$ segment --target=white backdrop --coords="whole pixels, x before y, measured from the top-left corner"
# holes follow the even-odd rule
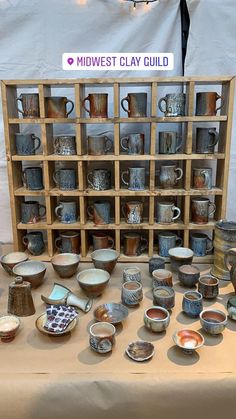
[[[235,46],[236,32],[236,7],[235,0],[187,0],[187,4],[190,16],[190,29],[187,47],[187,52],[184,71],[185,75],[236,75],[236,50]],[[232,136],[231,155],[227,212],[227,217],[234,220],[236,219],[236,208],[235,204],[236,196],[236,190],[235,186],[236,176],[236,134],[235,130],[236,126],[235,122],[236,116],[236,106],[234,106],[234,112]]]
[[[182,75],[181,40],[181,30],[179,4],[179,0],[160,0],[159,4],[155,3],[148,6],[138,4],[135,12],[131,3],[120,0],[0,0],[0,79],[7,79],[91,77],[112,77],[164,75],[154,71],[142,73],[138,72],[83,72],[63,71],[61,62],[62,52],[173,52],[175,56],[175,71],[165,73],[166,76],[177,75]],[[0,198],[1,206],[0,229],[0,241],[11,242],[12,238],[8,190],[4,147],[3,126],[0,108]]]

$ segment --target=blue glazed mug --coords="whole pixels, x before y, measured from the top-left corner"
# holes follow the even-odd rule
[[[158,252],[161,257],[169,257],[169,250],[172,248],[179,247],[177,246],[182,246],[183,242],[183,240],[174,233],[170,232],[162,232],[158,234],[158,247],[159,251]]]
[[[203,309],[203,304],[202,300],[203,300],[202,294],[196,291],[188,291],[184,293],[184,294],[182,302],[182,308],[185,314],[193,318],[199,317],[200,314]]]
[[[55,183],[60,190],[72,190],[76,189],[76,174],[75,169],[71,168],[62,168],[54,172],[53,177],[53,179]]]
[[[69,201],[60,201],[58,206],[55,209],[55,214],[59,221],[63,223],[68,224],[75,223],[77,220],[77,213],[76,202],[72,201],[68,202]]]
[[[22,173],[22,177],[23,183],[27,189],[32,190],[42,190],[44,187],[43,183],[43,179],[42,168],[40,167],[27,167]]]
[[[212,252],[213,248],[212,240],[205,234],[203,233],[192,233],[190,237],[190,247],[193,251],[195,256],[197,256],[201,257],[206,255],[207,254]]]
[[[41,144],[41,140],[32,133],[32,134],[15,133],[16,155],[35,155],[35,151],[39,149]],[[37,142],[36,146],[35,142]]]
[[[40,231],[33,231],[35,232],[30,232],[25,235],[22,240],[23,244],[27,247],[28,250],[32,255],[37,256],[42,254],[45,248],[45,245],[42,232]]]

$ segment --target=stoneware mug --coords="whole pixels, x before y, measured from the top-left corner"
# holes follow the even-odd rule
[[[67,156],[72,155],[76,155],[76,139],[74,135],[58,135],[54,137],[54,154],[59,155],[63,155]]]
[[[99,191],[111,189],[111,171],[106,169],[94,169],[93,171],[88,173],[87,175],[87,179],[88,183],[92,188],[93,189]]]
[[[74,103],[66,97],[58,96],[53,96],[51,97],[46,97],[45,100],[45,106],[46,118],[66,118],[70,115],[74,108]],[[71,105],[71,107],[68,113],[66,107],[69,102]]]
[[[138,256],[142,254],[147,248],[148,247],[148,243],[147,239],[143,237],[140,234],[136,233],[130,232],[124,234],[124,254],[127,256]]]
[[[41,142],[40,138],[36,137],[33,133],[31,134],[15,133],[16,153],[18,155],[35,155],[35,151],[36,151],[40,148],[41,144]]]
[[[59,233],[59,237],[56,238],[55,242],[55,246],[60,252],[61,253],[74,253],[79,254],[80,252],[80,236],[79,232],[73,231],[65,231]]]
[[[61,190],[72,190],[76,189],[77,185],[76,184],[76,172],[74,168],[61,168],[53,173],[53,179],[57,187]]]
[[[43,233],[40,231],[32,231],[34,232],[30,232],[25,235],[22,240],[23,244],[27,247],[28,250],[32,255],[37,256],[42,254],[45,248],[45,245],[43,237]]]
[[[138,134],[130,134],[125,137],[121,138],[120,142],[121,148],[123,151],[127,152],[127,154],[131,155],[135,154],[140,155],[144,154],[144,138],[145,138],[144,134],[140,133],[136,133]]]
[[[183,93],[178,93],[174,94],[166,94],[166,96],[161,98],[158,103],[158,106],[161,112],[165,114],[166,117],[177,116],[184,116],[185,114],[186,95]],[[165,104],[165,108],[162,107],[162,102],[166,103]]]
[[[112,142],[110,138],[108,136],[104,135],[97,135],[95,136],[88,136],[87,140],[88,142],[88,154],[91,155],[103,155],[107,153],[112,150]]]
[[[219,139],[219,135],[216,131],[216,128],[197,128],[196,131],[196,153],[199,153],[210,154],[214,153],[214,148],[217,143],[218,143]]]
[[[157,202],[157,223],[166,224],[170,224],[174,222],[180,217],[181,211],[178,207],[174,205],[174,202],[168,201],[164,202]]]
[[[183,141],[183,140],[177,132],[173,131],[162,131],[164,132],[159,132],[159,154],[176,154],[180,149],[182,145]]]
[[[215,116],[218,110],[222,108],[224,103],[223,100],[222,96],[218,95],[218,93],[216,92],[198,92],[196,96],[196,115],[203,116]],[[216,108],[216,103],[220,98],[221,100],[221,106],[217,107]]]
[[[46,213],[46,208],[44,205],[40,205],[39,202],[35,201],[27,201],[21,203],[21,222],[25,224],[29,223],[34,224],[38,222]]]
[[[138,305],[139,305],[143,298],[142,284],[136,281],[129,281],[122,284],[121,298],[122,302],[122,303],[130,307],[134,307]]]
[[[161,188],[168,189],[175,187],[180,179],[182,179],[183,175],[183,171],[181,168],[177,168],[175,164],[166,164],[161,166],[159,179]],[[159,172],[158,170],[157,173]]]
[[[26,189],[33,190],[41,190],[44,188],[43,181],[42,168],[40,167],[28,167],[23,170],[22,175],[23,184],[25,185]]]
[[[191,233],[190,238],[190,247],[193,251],[195,256],[197,256],[201,257],[206,255],[207,254],[212,252],[213,250],[213,246],[212,241],[206,234],[202,233]]]
[[[89,216],[93,221],[95,225],[102,225],[109,224],[111,221],[110,215],[111,209],[111,205],[109,201],[95,201],[93,204],[87,207],[87,212]]]
[[[93,323],[90,327],[89,332],[89,340],[90,348],[94,351],[101,354],[105,354],[111,352],[114,344],[115,344],[115,335],[116,331],[115,327],[111,324],[106,322],[99,322],[94,324]]]
[[[209,219],[209,217],[215,213],[216,209],[216,205],[209,200],[208,198],[196,197],[197,198],[192,198],[191,202],[191,206],[192,222],[199,224],[204,224],[208,223]]]
[[[193,187],[196,189],[211,189],[212,187],[212,169],[210,168],[194,168],[193,171]]]
[[[127,185],[129,190],[137,191],[140,190],[145,190],[145,168],[141,167],[133,167],[121,173],[121,179],[124,184]],[[124,178],[125,175],[129,176],[128,177],[128,183]]]
[[[24,119],[25,118],[38,118],[40,114],[39,111],[39,94],[35,93],[27,93],[23,94],[23,92],[16,100],[16,105],[18,112],[22,114]],[[20,102],[22,107],[22,109],[21,110],[18,106],[18,102]]]
[[[121,100],[121,105],[124,111],[128,113],[128,117],[146,117],[147,115],[147,93],[128,93],[126,97]],[[124,104],[126,101],[128,104],[128,108],[125,107]]]
[[[107,234],[102,233],[98,232],[94,232],[92,236],[93,240],[93,249],[95,250],[102,249],[113,248],[114,246],[114,239],[110,236]]]
[[[139,201],[129,201],[122,205],[121,209],[125,219],[126,223],[131,224],[138,224],[142,223],[143,217],[143,203]]]
[[[213,299],[217,297],[219,293],[219,280],[216,278],[210,275],[206,275],[199,278],[198,286],[198,290],[202,295],[204,298],[209,299]]]
[[[74,201],[64,201],[60,200],[59,204],[55,209],[55,214],[57,218],[61,223],[68,224],[75,223],[77,220],[77,209],[76,202]]]
[[[183,242],[182,238],[178,237],[175,233],[166,231],[164,231],[159,233],[158,234],[158,252],[161,257],[168,257],[169,255],[169,251],[170,249],[178,246],[182,246]]]
[[[89,115],[92,118],[107,118],[108,116],[108,110],[107,112],[108,106],[108,94],[106,93],[92,93],[94,94],[90,94],[85,98],[84,98],[82,102],[82,106]],[[85,104],[87,100],[89,103],[89,109],[88,109]]]

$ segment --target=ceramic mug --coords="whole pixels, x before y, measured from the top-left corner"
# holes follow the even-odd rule
[[[70,115],[74,108],[74,103],[66,97],[58,96],[53,96],[51,97],[46,97],[45,100],[45,108],[46,118],[66,118]],[[68,102],[69,103],[71,104],[71,109],[67,112],[66,106]]]
[[[22,175],[23,184],[25,185],[26,189],[33,190],[42,190],[44,187],[43,183],[43,179],[42,168],[40,167],[28,167],[23,170]]]
[[[193,251],[195,255],[200,257],[212,252],[213,248],[212,240],[205,234],[201,233],[191,233],[190,238],[190,247]]]
[[[58,135],[54,137],[54,154],[59,155],[66,155],[64,156],[71,155],[76,155],[76,139],[74,135]]]
[[[212,169],[210,168],[194,168],[193,171],[193,187],[196,189],[211,189],[212,187]]]
[[[56,238],[55,242],[55,246],[60,252],[61,253],[74,253],[79,254],[80,252],[80,235],[78,232],[74,231],[65,231],[59,233],[59,237]]]
[[[143,298],[142,284],[136,281],[129,281],[122,284],[121,298],[122,302],[122,303],[130,307],[134,307],[138,305],[139,305]]]
[[[61,190],[72,190],[76,189],[77,185],[76,184],[76,173],[75,169],[71,168],[62,168],[58,170],[56,170],[53,174],[53,179],[57,187]]]
[[[196,153],[205,153],[209,154],[210,153],[214,153],[214,148],[217,143],[218,143],[219,139],[219,135],[216,131],[216,128],[197,128],[196,131]]]
[[[30,232],[25,235],[22,240],[23,244],[27,247],[28,250],[32,255],[37,256],[42,254],[45,248],[45,245],[42,232],[38,231],[32,231],[34,232]]]
[[[23,116],[23,118],[38,118],[40,114],[39,111],[39,94],[35,93],[27,93],[25,94],[21,94],[16,100],[16,105],[18,112],[20,112]],[[22,110],[18,107],[18,101],[21,102]]]
[[[163,131],[163,132],[159,132],[159,154],[176,154],[180,149],[182,145],[183,141],[183,140],[176,131]]]
[[[94,250],[112,248],[114,247],[114,239],[110,236],[106,234],[97,232],[96,232],[92,234],[93,240],[93,248]]]
[[[32,134],[15,133],[16,153],[18,155],[35,155],[35,151],[39,149],[41,145],[41,140],[33,134]],[[35,145],[36,141],[38,143]]]
[[[130,201],[121,206],[122,212],[124,216],[126,223],[131,224],[138,224],[142,223],[143,217],[143,203],[138,201]]]
[[[128,267],[123,270],[123,282],[135,281],[141,283],[141,272],[139,268],[134,266],[135,267]]]
[[[21,222],[25,224],[29,223],[33,224],[38,222],[46,213],[46,208],[44,205],[40,205],[37,201],[27,201],[21,203]],[[41,210],[41,215],[40,213]]]
[[[121,105],[124,111],[128,113],[128,117],[146,117],[147,115],[147,93],[128,93],[126,97],[121,100]],[[124,102],[128,102],[128,109],[124,106]]]
[[[91,155],[103,155],[112,150],[112,142],[110,138],[105,135],[98,135],[96,136],[88,136],[88,154]]]
[[[183,171],[181,168],[177,168],[175,164],[166,164],[161,166],[160,171],[160,177],[159,175],[160,184],[161,188],[167,189],[175,187],[180,179],[182,179],[183,175]]]
[[[178,207],[175,206],[173,202],[167,201],[165,202],[157,202],[157,223],[166,224],[170,224],[174,222],[180,217],[181,211]],[[176,212],[176,216],[175,214]]]
[[[183,240],[174,233],[172,232],[167,232],[163,231],[163,232],[158,233],[158,252],[160,256],[164,257],[168,257],[169,255],[169,251],[170,249],[175,247],[182,246],[183,242]]]
[[[55,214],[58,220],[62,223],[68,224],[75,223],[77,220],[77,213],[76,202],[72,201],[71,202],[67,201],[60,201],[58,206],[55,209]]]
[[[184,293],[184,294],[182,302],[182,309],[184,313],[188,316],[192,318],[198,318],[203,309],[203,300],[202,296],[199,292],[195,291],[188,291]]]
[[[121,138],[120,142],[121,148],[123,151],[127,152],[127,154],[131,155],[135,154],[140,155],[144,154],[144,138],[145,138],[144,134],[140,133],[142,134],[136,133],[138,134],[130,134],[125,137]]]
[[[101,225],[108,224],[111,222],[110,215],[111,209],[111,205],[109,201],[96,201],[91,205],[87,207],[87,212],[89,216],[93,221],[95,225]]]
[[[96,352],[101,354],[105,354],[111,352],[114,344],[115,344],[115,335],[116,331],[115,327],[111,324],[106,322],[99,322],[94,324],[93,323],[90,327],[89,332],[89,343],[92,350]]]
[[[90,94],[85,98],[83,99],[82,104],[82,105],[86,112],[88,112],[90,117],[93,118],[107,118],[108,116],[108,110],[107,112],[108,106],[108,94],[104,93],[93,93],[95,94]],[[84,105],[87,100],[89,103],[89,109]]]
[[[209,219],[210,216],[215,213],[216,209],[216,205],[209,200],[208,198],[196,197],[197,198],[192,198],[191,202],[191,206],[192,222],[199,224],[204,224],[208,223]]]
[[[185,114],[186,95],[183,93],[179,93],[175,94],[166,94],[166,96],[161,98],[158,103],[158,106],[161,112],[165,114],[165,117],[174,116],[174,117],[179,116],[184,116]],[[162,102],[165,102],[165,110],[162,106]]]
[[[148,247],[148,243],[147,239],[143,237],[140,234],[136,233],[130,232],[124,234],[124,254],[127,256],[138,256],[142,254],[147,248]]]
[[[141,190],[145,190],[145,168],[141,167],[133,167],[121,173],[121,178],[123,183],[128,186],[128,189],[131,190],[136,191]],[[128,183],[124,178],[125,175],[127,175],[129,180],[128,179]]]
[[[92,188],[92,189],[100,191],[105,190],[111,189],[111,171],[106,169],[94,169],[93,171],[88,173],[87,175],[87,179],[88,183]]]
[[[218,110],[220,110],[223,106],[223,100],[222,96],[218,95],[218,93],[214,92],[198,92],[196,96],[196,115],[203,116],[215,116]],[[221,100],[221,104],[222,105],[217,108],[216,107],[216,103],[220,98]]]

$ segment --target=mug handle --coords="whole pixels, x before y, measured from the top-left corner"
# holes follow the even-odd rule
[[[177,184],[177,181],[181,179],[183,176],[183,170],[181,168],[177,168],[176,167],[175,172],[179,172],[180,173],[179,176],[178,175],[175,181]]]
[[[46,206],[44,205],[39,205],[39,213],[41,218],[45,216],[46,212]],[[42,212],[40,215],[40,211],[42,208]]]
[[[91,172],[90,171],[87,175],[87,180],[89,185],[93,188],[94,187],[93,183],[90,179],[91,175],[93,178],[93,173]]]
[[[128,170],[121,173],[121,179],[122,181],[125,185],[129,185],[129,182],[126,182],[124,178],[124,177],[127,173],[128,176],[129,172]]]
[[[94,210],[92,205],[91,205],[87,207],[87,213],[90,219],[93,219],[94,214]]]
[[[166,99],[167,98],[164,97],[160,98],[158,102],[158,106],[161,112],[164,113],[165,113],[167,109]],[[163,109],[162,104],[163,100],[165,102],[166,108],[165,110]]]
[[[67,106],[67,103],[71,103],[71,109],[66,113],[66,117],[68,117],[71,112],[72,112],[74,108],[74,104],[73,101],[69,100],[68,98],[65,103],[66,103]]]
[[[59,170],[58,170],[54,172],[53,175],[53,179],[57,187],[59,186],[59,182],[58,178]]]
[[[208,243],[210,243],[210,247],[206,249],[206,253],[208,253],[212,252],[212,251],[214,248],[212,240],[209,238],[207,238]]]
[[[208,130],[208,132],[213,138],[213,140],[211,144],[209,144],[209,147],[213,147],[214,146],[218,143],[219,139],[219,133],[215,132],[217,131],[212,130]]]
[[[114,246],[114,239],[110,236],[108,236],[108,242],[109,248],[113,248]],[[109,244],[110,241],[110,246]]]
[[[148,240],[144,237],[141,236],[140,241],[141,242],[140,245],[139,250],[139,254],[143,253],[148,247]],[[142,246],[142,242],[144,243]]]
[[[217,107],[215,111],[217,114],[217,111],[221,109],[224,105],[224,100],[222,96],[217,94],[217,96],[216,100],[222,99],[221,100],[221,106],[219,106],[218,109]]]
[[[22,105],[23,103],[23,102],[22,98],[18,97],[19,98],[16,98],[16,107],[19,112],[23,115],[24,115],[24,112],[18,107],[18,103],[17,102],[20,101]]]
[[[27,236],[23,236],[22,241],[22,243],[26,246],[28,246],[28,240]]]
[[[130,110],[125,108],[124,103],[126,101],[127,101],[129,105],[130,101],[129,96],[127,96],[121,100],[121,105],[124,111],[128,113],[128,116],[130,114]]]
[[[235,263],[230,263],[229,258],[229,257],[233,255],[234,256],[236,257],[236,248],[230,248],[224,256],[224,263],[227,269],[230,271],[232,267],[234,264]]]
[[[177,207],[173,205],[172,207],[173,215],[172,219],[173,221],[179,218],[181,214],[181,210]],[[176,210],[177,214],[177,215],[174,216],[174,213]]]
[[[33,134],[32,133],[32,137],[34,141],[38,141],[38,143],[35,147],[34,145],[33,152],[34,152],[39,149],[40,145],[41,147],[41,142],[40,138],[36,136]]]
[[[123,215],[126,220],[127,215],[125,211],[125,204],[122,204],[121,209]]]
[[[87,97],[83,99],[82,104],[82,105],[86,112],[88,112],[90,115],[90,111],[87,107],[86,109],[85,102],[88,101],[89,101],[89,96],[87,96]]]
[[[22,179],[22,180],[24,187],[27,187],[26,175],[25,170],[23,170],[21,175]]]
[[[123,137],[122,139],[121,137],[120,144],[123,151],[128,151],[129,148],[128,147],[128,137]],[[127,144],[125,147],[124,140],[125,142],[126,140]]]
[[[212,207],[213,208],[209,211],[208,216],[210,216],[214,214],[216,210],[216,205],[215,204],[210,202],[209,205],[209,209],[211,205]]]
[[[204,180],[205,184],[208,184],[208,180],[210,179],[209,174],[206,170],[202,170],[201,173],[202,176],[203,174],[205,181]]]
[[[105,153],[109,151],[111,151],[112,147],[112,142],[110,138],[106,136],[105,137]]]
[[[183,142],[183,138],[182,137],[178,135],[177,138],[177,143],[176,152],[179,151],[182,146]]]
[[[183,245],[183,241],[182,238],[177,236],[176,241],[176,245],[177,247],[181,247]]]
[[[64,208],[62,204],[59,204],[55,209],[55,214],[59,221],[61,221],[62,216],[61,215],[59,212]]]
[[[58,245],[58,242],[62,242],[62,241],[61,237],[57,237],[55,240],[55,245],[56,249],[57,249],[61,252],[62,251],[62,247]]]

